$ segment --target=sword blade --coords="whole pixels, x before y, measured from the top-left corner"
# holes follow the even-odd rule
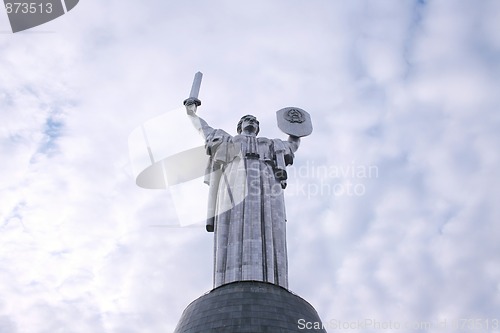
[[[198,98],[200,88],[203,74],[201,72],[197,72],[195,75],[192,86],[190,94],[190,98]]]

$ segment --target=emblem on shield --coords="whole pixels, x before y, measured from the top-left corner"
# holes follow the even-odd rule
[[[312,132],[312,122],[309,114],[305,110],[295,107],[287,107],[277,111],[277,121],[279,129],[285,133],[289,135],[300,137],[309,136]]]

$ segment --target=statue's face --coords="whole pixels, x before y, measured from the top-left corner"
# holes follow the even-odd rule
[[[241,127],[244,131],[252,133],[257,133],[259,128],[259,123],[256,118],[256,117],[251,116],[247,116],[242,119],[242,125]]]

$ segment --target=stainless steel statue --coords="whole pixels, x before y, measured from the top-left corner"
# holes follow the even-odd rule
[[[207,225],[207,231],[214,232],[214,288],[227,283],[244,280],[254,280],[272,283],[288,288],[285,208],[283,192],[287,179],[286,166],[293,163],[294,155],[300,145],[300,137],[311,134],[312,127],[309,115],[299,108],[288,108],[278,111],[278,127],[289,135],[288,140],[272,139],[257,136],[259,132],[259,123],[255,116],[249,115],[243,116],[236,127],[237,135],[231,135],[220,129],[213,128],[197,115],[197,108],[202,102],[197,98],[202,74],[197,72],[190,97],[184,101],[187,113],[195,127],[205,139],[206,152],[210,158],[206,173],[205,182],[210,186]]]

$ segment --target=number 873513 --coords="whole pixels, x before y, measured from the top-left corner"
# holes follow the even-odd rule
[[[5,6],[8,14],[15,13],[31,14],[40,13],[45,13],[50,14],[52,11],[52,3],[49,2],[45,3],[41,3],[17,2],[12,3],[6,3]]]

